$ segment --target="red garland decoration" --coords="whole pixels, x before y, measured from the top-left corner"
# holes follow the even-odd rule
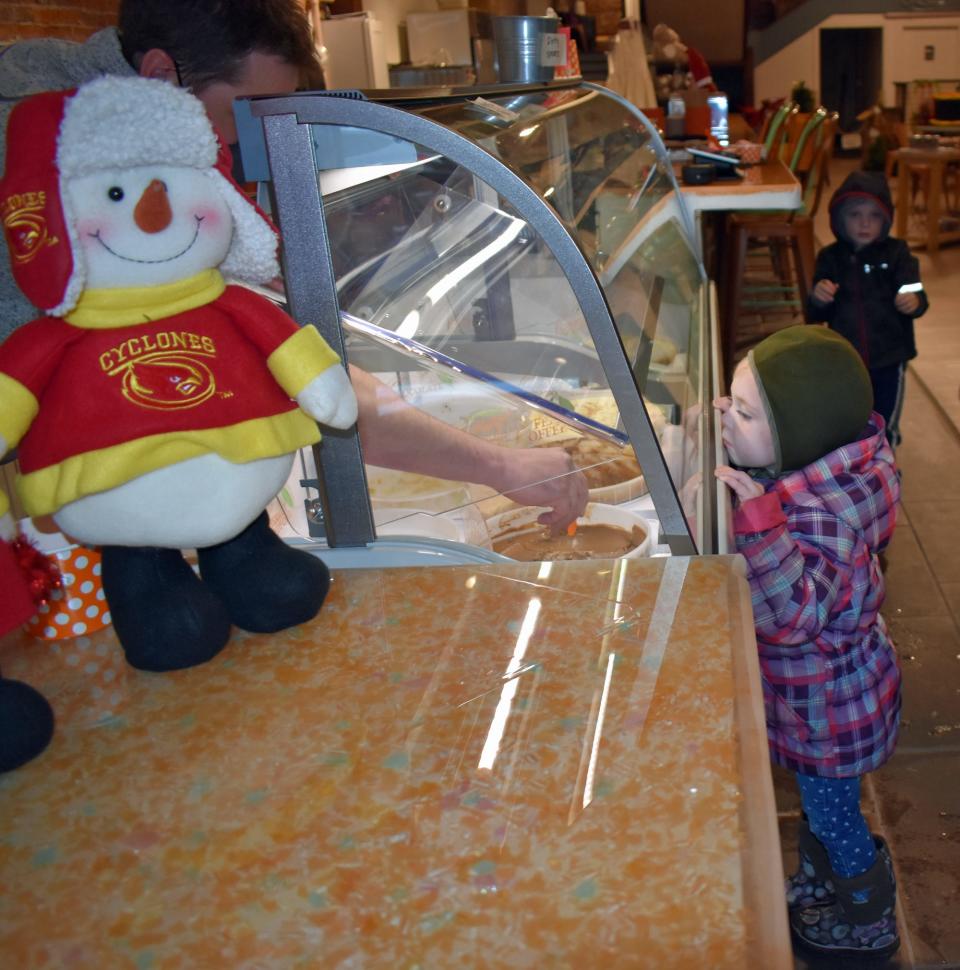
[[[23,535],[19,535],[10,543],[18,565],[26,580],[32,600],[38,607],[47,601],[55,590],[61,588],[63,584],[60,570],[55,558],[44,554]]]

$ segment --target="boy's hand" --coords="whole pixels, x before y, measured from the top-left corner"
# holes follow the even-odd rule
[[[721,396],[713,399],[712,404],[713,408],[717,410],[722,414],[727,412],[732,406],[732,398],[729,396]]]
[[[839,288],[835,282],[827,279],[820,279],[813,288],[812,295],[813,299],[822,304],[827,304],[832,303]]]
[[[918,295],[912,292],[900,293],[895,297],[895,306],[900,313],[911,314],[917,310],[920,303]]]
[[[741,504],[747,500],[763,496],[764,488],[746,473],[728,466],[718,466],[715,470],[715,476],[731,489]]]

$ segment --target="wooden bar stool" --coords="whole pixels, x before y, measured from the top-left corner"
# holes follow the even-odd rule
[[[960,230],[954,228],[943,232],[940,223],[944,202],[951,179],[957,177],[952,173],[948,174],[949,166],[960,164],[960,149],[948,148],[913,148],[905,147],[889,153],[897,167],[896,235],[914,245],[924,246],[931,255],[936,254],[941,243],[960,239]],[[916,195],[912,192],[914,173],[918,173],[924,182],[925,224],[925,234],[910,234],[909,217],[919,211],[916,201]]]
[[[722,350],[727,379],[731,377],[737,346],[738,318],[744,305],[763,308],[795,307],[804,313],[815,265],[814,218],[823,193],[838,124],[838,115],[823,111],[807,133],[813,140],[811,161],[804,180],[801,206],[796,210],[777,212],[731,213],[726,219],[726,229],[724,325],[725,345]],[[768,251],[774,276],[769,283],[756,288],[757,297],[746,301],[744,296],[752,290],[745,282],[748,250],[752,247]],[[793,148],[791,161],[795,163],[805,155],[806,139],[798,138]]]
[[[767,116],[760,134],[759,139],[764,149],[764,158],[769,159],[778,158],[792,118],[797,115],[798,109],[797,104],[787,101],[771,114]]]

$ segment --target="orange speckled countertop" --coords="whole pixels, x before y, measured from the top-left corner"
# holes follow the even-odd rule
[[[172,674],[147,674],[126,668],[111,630],[51,645],[17,633],[0,640],[3,675],[27,681],[45,693],[59,718],[54,742],[37,761],[0,778],[0,935],[4,966],[103,968],[390,968],[520,967],[781,968],[792,967],[749,600],[736,557],[676,558],[338,572],[322,613],[311,623],[273,637],[238,634],[224,652],[204,667]]]

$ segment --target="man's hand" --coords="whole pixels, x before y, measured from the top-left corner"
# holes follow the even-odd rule
[[[729,487],[741,504],[751,499],[761,497],[764,493],[764,488],[746,473],[728,466],[718,466],[715,470],[715,477]]]
[[[361,369],[351,364],[350,372],[360,405],[359,432],[366,462],[383,467],[486,485],[519,504],[550,508],[537,520],[558,532],[583,513],[588,499],[586,480],[563,448],[513,448],[500,445],[450,425],[409,404],[392,389]]]
[[[839,288],[835,282],[827,279],[820,279],[813,288],[811,295],[816,302],[820,304],[828,304],[832,303]]]
[[[531,506],[547,506],[551,510],[540,515],[537,521],[558,533],[583,513],[588,499],[588,489],[585,477],[575,467],[571,458],[563,448],[550,448],[509,449],[509,455],[503,464],[500,479],[495,485],[504,495],[519,504]]]

